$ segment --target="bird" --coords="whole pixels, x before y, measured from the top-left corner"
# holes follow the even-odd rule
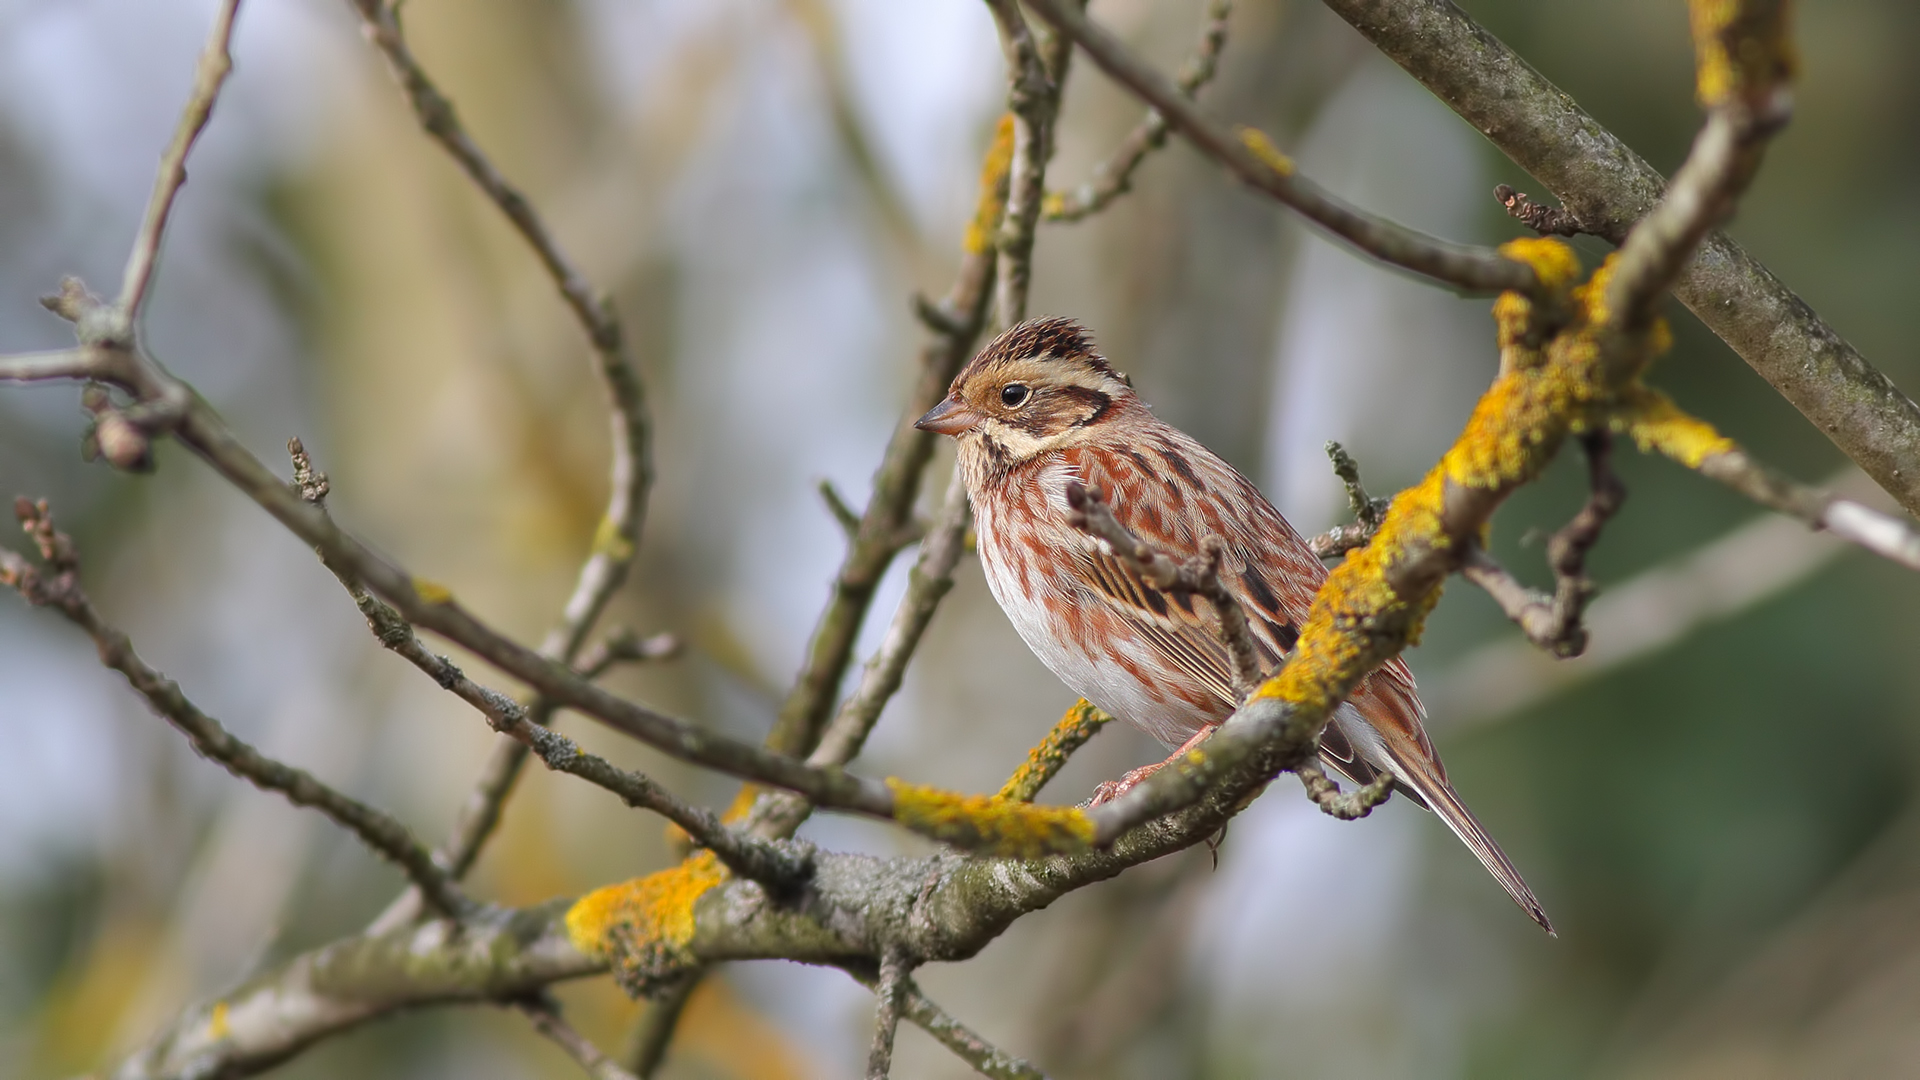
[[[1217,614],[1190,593],[1157,590],[1127,566],[1105,541],[1074,525],[1068,490],[1098,489],[1116,520],[1136,537],[1179,562],[1192,558],[1206,545],[1223,548],[1217,576],[1245,612],[1263,669],[1273,671],[1292,650],[1327,570],[1300,535],[1245,476],[1190,436],[1157,417],[1124,376],[1097,352],[1090,331],[1069,318],[1044,317],[1011,326],[980,350],[954,377],[947,395],[915,423],[917,428],[955,439],[960,472],[974,513],[977,549],[991,593],[1030,649],[1065,684],[1095,706],[1181,751],[1196,743],[1238,708],[1228,652],[1217,635]],[[1320,737],[1321,761],[1353,783],[1366,784],[1387,773],[1395,789],[1438,815],[1523,910],[1551,935],[1554,928],[1531,889],[1454,789],[1424,727],[1426,713],[1408,666],[1397,656],[1366,677],[1336,711]],[[1133,782],[1158,765],[1127,776]]]

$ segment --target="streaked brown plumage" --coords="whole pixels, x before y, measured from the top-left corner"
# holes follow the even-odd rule
[[[1105,543],[1069,525],[1065,489],[1072,480],[1103,490],[1114,516],[1137,536],[1179,560],[1195,554],[1204,535],[1218,536],[1227,546],[1220,576],[1245,609],[1264,663],[1271,669],[1291,649],[1326,570],[1302,539],[1248,480],[1189,436],[1159,420],[1094,348],[1086,331],[1069,319],[1047,318],[1016,325],[989,344],[955,378],[947,398],[918,422],[921,428],[956,437],[988,584],[1024,640],[1056,675],[1091,702],[1171,745],[1183,743],[1224,720],[1236,708],[1228,659],[1206,602],[1150,588],[1116,559]],[[1407,666],[1397,658],[1366,678],[1322,735],[1325,763],[1356,783],[1391,773],[1398,788],[1438,814],[1525,911],[1551,933],[1551,925],[1522,878],[1455,793],[1422,725],[1425,714]]]

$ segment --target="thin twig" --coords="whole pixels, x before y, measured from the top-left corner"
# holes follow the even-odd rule
[[[1541,235],[1574,236],[1585,232],[1577,218],[1568,210],[1548,206],[1533,201],[1531,197],[1505,184],[1495,186],[1494,195],[1510,215]]]
[[[866,1080],[890,1080],[895,1039],[901,1016],[909,968],[905,958],[895,950],[887,950],[882,957],[876,989],[876,1015],[865,1075]]]
[[[1000,327],[1009,327],[1025,319],[1035,230],[1044,200],[1045,169],[1052,152],[1052,128],[1058,105],[1059,86],[1049,73],[1035,39],[1016,0],[987,0],[999,31],[1007,69],[1009,111],[1014,117],[1014,147],[1006,207],[996,239],[999,256],[996,274],[996,314]]]
[[[1071,756],[1113,718],[1082,698],[1072,705],[997,793],[998,798],[1020,802],[1031,802],[1045,785],[1053,779]]]
[[[923,544],[909,576],[907,588],[883,640],[865,667],[859,686],[845,700],[807,760],[810,766],[825,768],[848,764],[859,754],[886,705],[902,685],[907,665],[914,655],[940,602],[952,588],[954,571],[965,550],[964,537],[971,518],[965,486],[956,469],[937,520]],[[812,810],[805,801],[790,794],[763,801],[754,811],[754,829],[760,836],[790,837]]]
[[[566,1021],[556,1002],[544,998],[518,1002],[516,1007],[528,1017],[537,1031],[559,1047],[594,1080],[640,1080],[636,1076],[603,1053],[588,1039]]]
[[[1099,211],[1130,190],[1133,174],[1150,153],[1164,147],[1169,130],[1167,121],[1158,111],[1150,109],[1144,119],[1127,135],[1109,158],[1094,167],[1091,178],[1068,193],[1049,195],[1044,205],[1044,218],[1051,222],[1076,222]],[[1231,0],[1210,0],[1206,24],[1199,47],[1184,65],[1174,84],[1189,99],[1214,78],[1228,29]]]
[[[1792,109],[1790,48],[1786,43],[1787,0],[1759,0],[1734,6],[1723,5],[1716,16],[1694,11],[1699,93],[1709,108],[1708,120],[1660,202],[1633,229],[1622,244],[1606,287],[1606,303],[1614,326],[1637,332],[1650,325],[1657,303],[1678,278],[1707,234],[1732,215],[1736,202],[1757,171],[1769,140],[1788,122]]]
[[[984,1076],[1001,1080],[1048,1080],[1043,1072],[1031,1064],[999,1049],[926,997],[908,972],[900,977],[900,1016],[921,1028]],[[856,969],[847,972],[863,985],[877,992],[879,981],[872,968]]]
[[[563,250],[530,201],[499,170],[464,129],[450,101],[437,89],[411,52],[399,23],[398,5],[378,0],[352,0],[370,39],[384,55],[424,130],[439,143],[487,198],[495,204],[533,250],[588,338],[610,399],[613,420],[610,498],[593,543],[559,619],[542,642],[539,655],[562,664],[572,663],[612,595],[625,581],[637,552],[653,477],[651,422],[645,387],[612,299],[592,285]],[[465,873],[494,829],[525,761],[525,745],[504,739],[497,744],[440,855],[457,876]],[[533,723],[545,725],[556,705],[538,695],[527,706]]]
[[[1224,543],[1216,536],[1201,537],[1198,556],[1180,563],[1136,537],[1115,519],[1100,489],[1069,480],[1065,495],[1070,508],[1069,523],[1108,543],[1117,558],[1144,581],[1163,592],[1197,594],[1207,599],[1216,612],[1218,637],[1228,653],[1236,699],[1243,701],[1259,683],[1262,676],[1257,651],[1242,607],[1219,580],[1218,572],[1224,553]]]
[[[1354,522],[1337,526],[1308,540],[1308,547],[1321,559],[1330,559],[1354,549],[1366,546],[1383,521],[1391,499],[1370,497],[1361,482],[1357,463],[1339,442],[1330,440],[1325,445],[1325,450],[1346,493]]]
[[[599,642],[587,648],[576,660],[576,669],[583,678],[594,679],[621,663],[645,664],[666,661],[677,657],[684,651],[684,642],[679,636],[670,632],[660,632],[643,638],[629,628],[617,627]]]
[[[458,919],[473,906],[399,819],[337,791],[306,772],[274,760],[237,737],[192,703],[173,681],[138,657],[127,634],[104,621],[79,582],[79,555],[71,539],[55,530],[48,504],[20,498],[14,506],[24,531],[36,541],[47,571],[43,573],[14,552],[0,548],[0,583],[14,588],[33,606],[54,608],[93,638],[102,664],[121,673],[152,709],[185,735],[196,752],[264,790],[280,793],[296,805],[313,807],[402,870],[435,912]]]
[[[1699,473],[1716,480],[1760,503],[1904,566],[1920,571],[1920,531],[1909,521],[1788,478],[1737,449],[1709,456],[1697,465]]]
[[[1171,82],[1140,59],[1113,34],[1087,19],[1067,0],[1030,0],[1029,6],[1082,47],[1101,68],[1165,117],[1170,127],[1252,187],[1275,198],[1373,257],[1468,292],[1535,291],[1538,281],[1530,268],[1493,251],[1446,242],[1353,207],[1298,174],[1291,161],[1275,150],[1263,134],[1247,128],[1237,134],[1206,115]]]
[[[124,271],[121,293],[113,308],[115,326],[113,336],[123,342],[129,341],[156,269],[163,235],[179,190],[187,182],[186,159],[208,122],[221,89],[232,68],[230,45],[240,0],[223,0],[206,44],[197,62],[190,96],[172,139],[163,154],[155,184]]]
[[[1293,769],[1299,778],[1307,794],[1325,814],[1340,820],[1355,820],[1365,817],[1376,807],[1389,799],[1394,789],[1394,777],[1384,771],[1373,781],[1350,792],[1343,793],[1335,782],[1328,777],[1316,757],[1308,756]]]
[[[26,382],[60,380],[86,380],[100,377],[103,372],[99,351],[91,348],[79,347],[75,348],[22,353],[0,356],[0,382]]]
[[[551,769],[570,774],[613,792],[631,807],[650,810],[670,820],[741,875],[783,889],[807,872],[805,855],[747,835],[722,823],[714,813],[680,800],[646,775],[621,769],[599,757],[581,751],[577,744],[532,719],[531,711],[504,694],[475,682],[448,659],[425,648],[401,613],[379,599],[322,553],[322,563],[340,579],[381,645],[403,658],[480,712],[495,730],[526,746]],[[288,446],[295,473],[294,487],[305,502],[324,513],[324,500],[331,487],[324,473],[319,472],[299,439],[291,439]],[[398,919],[405,906],[397,903],[375,923],[383,927]]]
[[[1525,587],[1476,543],[1462,568],[1463,577],[1486,591],[1534,644],[1564,659],[1583,654],[1590,638],[1582,617],[1596,590],[1585,572],[1585,556],[1598,540],[1604,525],[1618,510],[1625,498],[1625,487],[1610,467],[1610,436],[1602,432],[1588,435],[1581,440],[1589,462],[1590,497],[1579,513],[1566,526],[1555,532],[1548,545],[1548,559],[1555,578],[1555,591],[1549,595]]]

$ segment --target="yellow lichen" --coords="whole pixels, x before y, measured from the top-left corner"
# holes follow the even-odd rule
[[[694,906],[704,894],[727,879],[728,874],[711,852],[702,851],[669,869],[623,883],[600,888],[579,899],[569,910],[564,920],[570,941],[584,954],[613,959],[618,967],[628,971],[691,960],[685,949],[695,934]]]
[[[1004,211],[1007,196],[1006,187],[1014,149],[1014,118],[1009,112],[1001,117],[981,170],[976,211],[964,234],[963,247],[968,254],[983,254],[994,247],[994,235]]]
[[[1506,242],[1497,249],[1501,255],[1529,266],[1546,289],[1555,290],[1564,288],[1578,276],[1581,266],[1577,255],[1570,246],[1557,239],[1545,237],[1523,237]]]
[[[454,597],[450,589],[443,585],[426,579],[415,577],[410,581],[413,589],[420,600],[428,604],[439,605],[450,603]]]
[[[230,1010],[228,1003],[223,1000],[215,1002],[211,1009],[208,1021],[208,1036],[210,1040],[218,1041],[228,1039],[232,1033],[229,1016]]]
[[[622,533],[619,525],[612,518],[603,516],[596,529],[592,545],[592,552],[617,560],[624,561],[632,557],[635,549],[633,543]]]
[[[1080,746],[1112,718],[1082,698],[1067,710],[1043,740],[1029,751],[1027,758],[997,793],[996,798],[1030,802],[1034,794],[1065,762],[1069,754]]]
[[[890,778],[886,782],[893,797],[893,819],[921,834],[974,851],[1016,858],[1032,858],[1053,853],[1083,850],[1090,846],[1095,832],[1091,819],[1079,808],[1040,806],[983,795],[965,795]]]
[[[1698,469],[1707,458],[1737,449],[1737,444],[1717,431],[1712,425],[1685,412],[1663,393],[1647,388],[1638,388],[1625,407],[1613,418],[1613,427],[1630,435],[1642,452],[1658,452],[1691,469]]]
[[[1756,106],[1780,84],[1793,76],[1797,63],[1787,26],[1789,4],[1782,0],[1690,0],[1690,22],[1696,53],[1698,101],[1712,108],[1737,94]]]
[[[1291,159],[1279,150],[1265,133],[1257,128],[1242,126],[1237,131],[1239,138],[1248,149],[1265,164],[1281,176],[1291,176],[1295,171],[1295,166]]]

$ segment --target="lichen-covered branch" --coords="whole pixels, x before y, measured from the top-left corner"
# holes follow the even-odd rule
[[[1617,243],[1657,204],[1666,186],[1661,174],[1451,0],[1325,0],[1326,4],[1549,189],[1587,231]],[[1781,281],[1724,233],[1709,233],[1673,285],[1675,296],[1910,513],[1920,514],[1920,408]]]
[[[1088,811],[1098,844],[1220,789],[1255,782],[1305,761],[1333,709],[1362,678],[1417,637],[1448,576],[1462,567],[1504,499],[1539,475],[1568,437],[1624,424],[1621,414],[1643,415],[1646,401],[1665,401],[1638,381],[1645,368],[1670,342],[1665,325],[1617,306],[1638,293],[1615,289],[1612,276],[1623,262],[1643,263],[1638,273],[1656,278],[1686,257],[1656,238],[1637,253],[1622,251],[1581,283],[1579,261],[1564,243],[1544,238],[1511,241],[1501,251],[1531,264],[1542,293],[1504,292],[1494,306],[1501,356],[1500,374],[1480,400],[1460,437],[1420,483],[1396,497],[1373,540],[1334,569],[1318,592],[1290,660],[1214,733],[1202,751],[1180,757],[1119,798]],[[1750,147],[1733,154],[1702,138],[1682,170],[1696,176],[1675,210],[1660,210],[1659,236],[1700,236],[1751,177]],[[1784,80],[1791,65],[1779,60],[1787,39],[1752,14],[1773,8],[1764,0],[1744,5],[1695,0],[1725,17],[1695,20],[1697,34],[1732,25],[1748,35],[1729,46],[1753,79]],[[1700,95],[1712,107],[1708,128],[1739,122],[1725,118],[1752,100],[1778,100],[1781,89],[1748,81],[1729,91],[1703,52]],[[1695,464],[1732,449],[1704,424],[1674,422],[1675,449]],[[1741,136],[1763,139],[1778,125],[1763,125]]]
[[[1357,209],[1302,176],[1262,133],[1246,128],[1237,133],[1207,116],[1172,82],[1155,71],[1106,30],[1090,21],[1068,0],[1032,0],[1028,5],[1086,51],[1096,64],[1157,111],[1198,150],[1217,161],[1250,187],[1269,195],[1373,257],[1468,292],[1485,294],[1508,290],[1532,291],[1537,285],[1529,268],[1491,251],[1443,241]]]
[[[1068,192],[1049,194],[1043,204],[1043,217],[1050,222],[1076,222],[1102,210],[1131,189],[1133,174],[1150,153],[1164,147],[1169,131],[1167,120],[1158,112],[1150,109],[1144,119],[1130,132],[1108,158],[1094,167],[1091,178]],[[1174,81],[1180,92],[1191,99],[1214,77],[1226,38],[1231,7],[1229,0],[1210,0],[1201,41]]]
[[[397,818],[334,789],[308,773],[273,759],[237,737],[191,702],[175,682],[140,659],[126,633],[105,621],[79,582],[79,555],[71,539],[55,530],[48,504],[20,498],[14,506],[24,531],[35,540],[45,566],[45,573],[11,550],[0,549],[0,584],[15,589],[30,605],[54,608],[94,640],[102,665],[121,673],[153,710],[183,734],[197,753],[262,789],[280,794],[296,805],[314,808],[403,871],[435,912],[457,917],[472,907],[427,850]]]
[[[1028,756],[997,793],[997,798],[1019,802],[1031,802],[1065,765],[1069,757],[1114,719],[1081,697],[1068,709],[1040,743],[1030,750]]]
[[[1626,403],[1613,420],[1614,426],[1632,437],[1645,450],[1657,452],[1722,483],[1761,504],[1909,568],[1920,570],[1920,532],[1908,521],[1790,479],[1760,463],[1705,422],[1686,414],[1664,396],[1648,390]]]
[[[1307,540],[1308,547],[1321,559],[1329,559],[1365,545],[1377,530],[1389,503],[1388,499],[1370,497],[1361,482],[1357,464],[1339,442],[1329,440],[1324,448],[1348,498],[1349,508],[1355,520],[1350,524],[1339,525]]]

